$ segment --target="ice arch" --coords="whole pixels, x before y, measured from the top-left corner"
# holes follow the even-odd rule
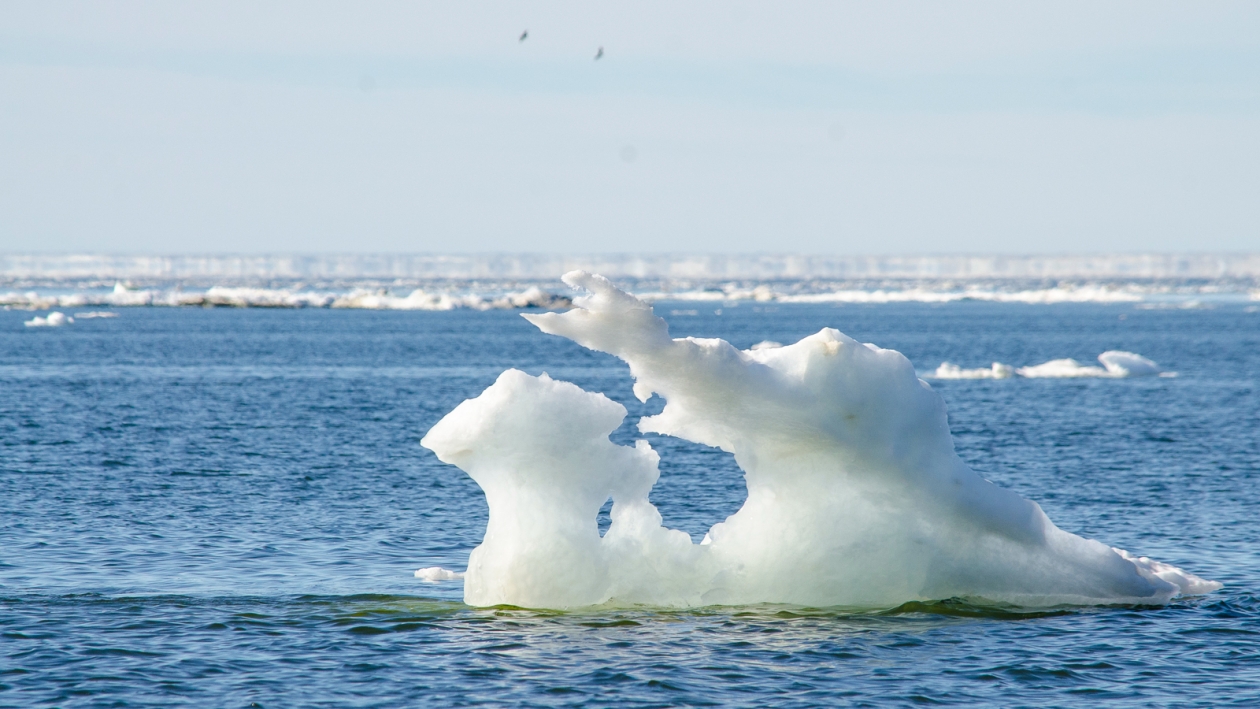
[[[659,393],[667,402],[661,414],[640,420],[639,430],[676,436],[730,451],[746,474],[748,497],[743,507],[694,545],[685,533],[665,528],[647,495],[658,476],[656,455],[643,440],[634,447],[618,446],[607,439],[627,413],[621,405],[567,383],[508,370],[479,397],[466,401],[433,427],[421,443],[468,473],[486,493],[491,513],[485,540],[470,556],[464,596],[468,604],[566,608],[612,603],[682,607],[766,602],[873,609],[955,597],[1028,606],[1110,603],[1162,603],[1179,594],[1206,593],[1221,585],[1061,530],[1032,502],[987,481],[966,466],[955,453],[943,401],[915,372],[906,357],[827,329],[786,347],[740,351],[721,339],[670,338],[666,324],[644,303],[596,275],[573,271],[564,282],[588,292],[570,312],[524,315],[540,329],[628,362],[640,400]],[[600,538],[594,517],[609,495],[614,499],[611,528]]]

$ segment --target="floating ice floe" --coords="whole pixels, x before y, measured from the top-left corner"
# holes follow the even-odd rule
[[[1114,378],[1157,375],[1163,377],[1177,376],[1175,372],[1163,372],[1154,361],[1134,353],[1115,350],[1102,353],[1097,357],[1103,366],[1085,365],[1071,358],[1053,360],[1037,365],[1016,368],[1010,365],[995,362],[988,368],[967,369],[945,361],[936,370],[924,376],[931,379],[1005,379],[1017,375],[1027,378]]]
[[[1052,360],[1036,366],[1022,367],[1016,370],[1020,376],[1031,378],[1066,378],[1099,377],[1122,378],[1122,377],[1159,375],[1161,371],[1155,362],[1135,353],[1120,351],[1108,351],[1097,356],[1103,367],[1084,365],[1073,359],[1064,359]]]
[[[524,316],[543,331],[619,357],[629,365],[637,398],[664,397],[662,413],[639,420],[639,431],[673,436],[728,451],[745,473],[747,500],[739,511],[710,529],[701,544],[666,526],[648,494],[659,477],[658,455],[645,440],[621,447],[608,439],[627,413],[622,405],[571,384],[510,369],[478,397],[465,401],[435,425],[421,441],[441,459],[466,471],[486,494],[490,515],[484,541],[471,553],[464,579],[464,600],[471,605],[570,608],[603,604],[689,607],[718,604],[778,603],[851,608],[891,608],[907,602],[958,598],[1031,607],[1065,604],[1164,603],[1177,595],[1209,593],[1221,584],[1060,530],[1036,504],[989,482],[970,469],[954,451],[943,402],[900,353],[857,342],[830,327],[789,346],[740,351],[721,339],[673,338],[649,305],[596,276],[574,271],[564,281],[588,292],[571,312]],[[595,516],[611,496],[611,525],[601,538]]]
[[[813,304],[949,303],[963,301],[1039,304],[1080,303],[1136,303],[1139,308],[1213,307],[1218,302],[1257,297],[1233,285],[1209,284],[1194,285],[1112,281],[1096,282],[1057,282],[1036,288],[1020,281],[997,281],[981,278],[968,283],[948,278],[925,278],[898,282],[808,278],[785,278],[766,283],[722,282],[707,279],[699,284],[686,277],[647,281],[640,298],[647,301]],[[127,282],[116,282],[111,291],[85,290],[54,295],[29,291],[0,293],[0,306],[36,309],[143,306],[215,306],[283,308],[328,307],[383,310],[433,310],[519,308],[561,308],[570,305],[566,297],[510,278],[491,278],[475,281],[449,282],[440,279],[402,292],[400,282],[364,287],[337,281],[336,290],[311,289],[303,283],[285,287],[260,287],[225,283],[202,289],[185,284],[138,288]],[[677,316],[694,315],[700,311],[684,307],[670,312]],[[70,280],[62,288],[84,288],[83,282]]]
[[[1005,364],[995,362],[987,368],[966,369],[948,362],[943,362],[940,366],[928,376],[935,379],[1005,379],[1014,376],[1015,368]]]
[[[484,297],[476,295],[454,295],[443,293],[429,293],[418,288],[404,298],[393,296],[381,291],[374,292],[357,290],[332,302],[330,307],[389,310],[422,310],[439,311],[466,308],[479,310],[568,307],[572,302],[566,297],[554,295],[535,286],[520,292],[508,293],[494,297]]]
[[[650,292],[639,296],[646,301],[742,301],[821,304],[949,303],[968,300],[993,302],[1039,304],[1074,303],[1125,303],[1142,301],[1143,293],[1132,288],[1092,285],[1066,285],[1040,289],[1000,290],[975,285],[962,288],[946,288],[936,289],[915,287],[899,289],[836,289],[824,288],[816,292],[797,292],[778,290],[765,284],[749,288],[729,284],[719,288]]]
[[[427,583],[434,583],[464,579],[464,573],[452,571],[441,567],[427,567],[415,571],[415,577]]]
[[[28,327],[56,327],[65,325],[74,322],[74,318],[66,316],[64,313],[55,311],[44,317],[36,316],[30,320],[24,321],[24,325]]]
[[[334,308],[388,310],[451,310],[464,308],[481,310],[567,307],[572,303],[567,297],[554,294],[535,286],[519,291],[510,291],[491,294],[468,294],[432,293],[417,288],[405,296],[394,295],[385,289],[355,289],[341,293],[266,288],[215,286],[201,292],[180,290],[132,289],[119,282],[109,293],[44,296],[34,292],[0,294],[0,305],[34,309],[104,306],[122,307],[139,306],[186,306],[264,308]]]

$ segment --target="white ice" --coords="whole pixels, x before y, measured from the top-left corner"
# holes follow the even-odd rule
[[[1158,375],[1162,372],[1156,363],[1140,355],[1129,352],[1112,350],[1102,353],[1097,357],[1104,367],[1084,365],[1073,359],[1064,359],[1052,360],[1039,365],[1019,368],[1015,371],[1021,376],[1029,378],[1067,378],[1100,377],[1121,378],[1125,377]]]
[[[968,369],[945,361],[934,371],[923,376],[932,379],[1005,379],[1017,375],[1027,378],[1119,378],[1135,376],[1177,376],[1172,372],[1163,372],[1155,362],[1135,353],[1113,350],[1102,353],[1097,357],[1103,366],[1085,365],[1073,359],[1056,359],[1035,366],[1017,367],[996,362],[987,368]]]
[[[1005,379],[1014,376],[1016,368],[995,361],[989,368],[966,369],[948,362],[943,362],[937,369],[928,376],[935,379]]]
[[[168,290],[132,289],[118,282],[107,294],[77,293],[58,295],[41,295],[35,292],[0,294],[0,306],[40,309],[104,306],[122,307],[137,306],[209,306],[287,308],[303,308],[307,307],[382,310],[424,310],[546,308],[568,307],[570,301],[533,285],[525,289],[477,293],[429,292],[415,288],[405,297],[394,295],[383,288],[371,289],[356,288],[342,293],[291,289],[236,286],[213,286],[201,292],[179,288]]]
[[[30,320],[24,321],[24,325],[28,327],[58,327],[74,322],[74,318],[66,316],[63,312],[55,311],[49,314],[45,317],[35,316]]]
[[[443,581],[449,581],[458,580],[464,578],[464,573],[457,572],[440,567],[427,567],[415,571],[414,576],[426,583],[437,583]]]
[[[465,579],[465,601],[471,605],[570,608],[603,604],[683,607],[760,602],[887,609],[907,602],[959,598],[1036,607],[1064,604],[1163,603],[1177,595],[1212,591],[1220,585],[1058,529],[1036,504],[987,481],[966,466],[954,451],[943,402],[898,352],[863,344],[829,327],[790,346],[740,351],[721,339],[673,338],[648,304],[617,289],[601,277],[573,271],[564,281],[589,292],[570,312],[525,315],[538,328],[627,361],[640,400],[659,394],[667,402],[661,414],[639,420],[640,431],[670,435],[728,451],[745,473],[747,499],[740,511],[712,527],[700,545],[681,531],[667,529],[647,496],[659,474],[657,455],[645,441],[619,447],[607,439],[627,414],[621,405],[571,384],[509,370],[478,397],[464,402],[432,428],[421,442],[440,458],[465,470],[486,493],[490,515],[484,542],[471,553]],[[595,515],[611,496],[611,526],[601,538]]]

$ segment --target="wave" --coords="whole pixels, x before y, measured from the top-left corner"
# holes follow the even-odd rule
[[[818,607],[883,608],[954,598],[1029,607],[1109,603],[1164,603],[1177,595],[1209,593],[1221,584],[1060,530],[1036,504],[989,482],[966,466],[954,451],[943,402],[899,352],[862,344],[829,327],[792,345],[742,350],[716,338],[673,338],[648,303],[614,287],[604,278],[574,271],[564,281],[587,292],[569,312],[524,315],[540,330],[619,357],[629,365],[637,398],[664,397],[662,413],[639,420],[639,431],[677,437],[728,451],[745,473],[747,500],[738,512],[712,528],[698,545],[683,531],[668,529],[648,496],[659,477],[659,456],[646,441],[620,446],[608,440],[627,414],[622,405],[566,382],[509,369],[478,397],[463,402],[435,425],[421,441],[442,460],[466,471],[486,494],[490,516],[483,542],[471,553],[464,579],[467,604],[569,609],[601,604],[679,607],[781,603]],[[596,523],[597,512],[611,496],[611,525],[601,538]]]

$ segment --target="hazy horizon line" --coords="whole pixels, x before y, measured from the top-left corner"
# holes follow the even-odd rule
[[[180,255],[81,253],[58,254],[0,253],[0,278],[158,278],[300,279],[319,278],[472,279],[555,279],[565,272],[581,269],[615,278],[744,279],[873,278],[1141,278],[1260,279],[1260,252],[1045,254],[830,255],[823,254],[666,252],[656,253],[564,253],[528,252],[452,253],[232,254]]]

